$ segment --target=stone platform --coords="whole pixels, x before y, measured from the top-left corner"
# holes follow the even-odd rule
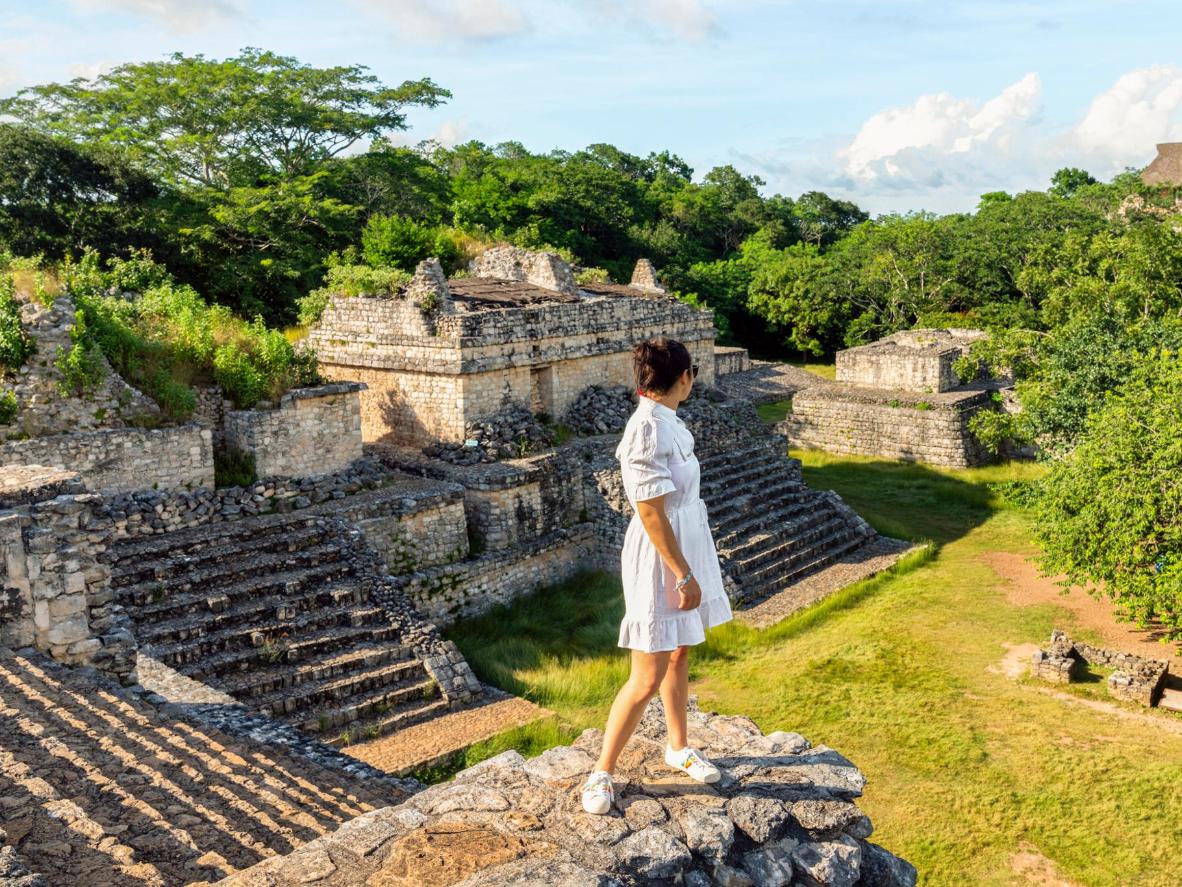
[[[941,392],[923,393],[853,384],[835,383],[802,389],[793,397],[791,414],[776,426],[794,446],[846,455],[867,455],[960,468],[980,465],[990,456],[968,429],[968,422],[979,410],[991,408],[993,389],[983,385]]]
[[[607,816],[582,813],[578,792],[603,741],[599,730],[586,730],[573,745],[553,748],[528,761],[512,750],[459,773],[452,781],[430,787],[400,805],[368,813],[286,857],[269,860],[224,880],[223,887],[385,885],[436,887],[478,887],[510,885],[620,885],[665,884],[782,887],[798,883],[824,887],[913,887],[917,874],[913,866],[868,840],[874,827],[854,802],[867,782],[861,772],[836,750],[812,745],[799,734],[778,731],[765,736],[749,718],[700,712],[691,696],[689,740],[721,766],[723,780],[704,786],[669,768],[663,761],[664,725],[659,700],[654,700],[622,755],[616,773],[617,802]]]

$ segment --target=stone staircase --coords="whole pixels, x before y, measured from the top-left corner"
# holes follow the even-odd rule
[[[751,603],[786,589],[796,581],[873,540],[875,532],[833,493],[811,490],[802,479],[799,461],[787,457],[784,437],[774,434],[754,437],[730,449],[699,453],[703,478],[701,493],[709,512],[712,532],[726,573],[737,583],[734,603]]]
[[[448,702],[383,607],[370,599],[373,580],[355,554],[364,545],[357,532],[342,521],[310,512],[256,517],[119,542],[113,548],[112,586],[135,626],[136,637],[146,653],[182,674],[223,691],[249,706],[333,743],[373,737],[425,719],[448,708]]]

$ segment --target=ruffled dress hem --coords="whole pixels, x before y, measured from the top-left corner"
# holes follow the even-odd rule
[[[730,620],[733,616],[729,601],[724,597],[716,597],[702,603],[695,609],[680,612],[673,616],[664,616],[658,619],[648,618],[629,618],[626,614],[620,625],[618,646],[643,652],[660,652],[673,650],[680,646],[696,645],[705,641],[705,630]]]

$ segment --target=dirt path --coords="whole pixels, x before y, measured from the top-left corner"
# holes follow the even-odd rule
[[[1094,598],[1081,589],[1073,588],[1065,596],[1053,578],[1041,576],[1035,564],[1023,555],[1013,552],[996,551],[983,554],[983,561],[1006,582],[1007,602],[1020,606],[1054,604],[1070,610],[1074,624],[1061,626],[1066,630],[1080,628],[1094,631],[1102,640],[1103,645],[1150,658],[1170,660],[1170,672],[1182,674],[1182,652],[1178,646],[1159,643],[1161,629],[1140,629],[1136,625],[1117,622],[1110,602]]]
[[[436,717],[425,723],[410,726],[380,738],[347,746],[342,751],[372,766],[393,774],[405,774],[418,767],[439,765],[456,752],[509,729],[552,715],[550,711],[519,697],[490,694],[487,699],[475,705]]]

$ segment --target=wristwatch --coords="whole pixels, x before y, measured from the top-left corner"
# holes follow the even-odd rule
[[[684,577],[676,581],[674,586],[675,590],[680,590],[686,586],[693,577],[692,569],[686,573]]]

